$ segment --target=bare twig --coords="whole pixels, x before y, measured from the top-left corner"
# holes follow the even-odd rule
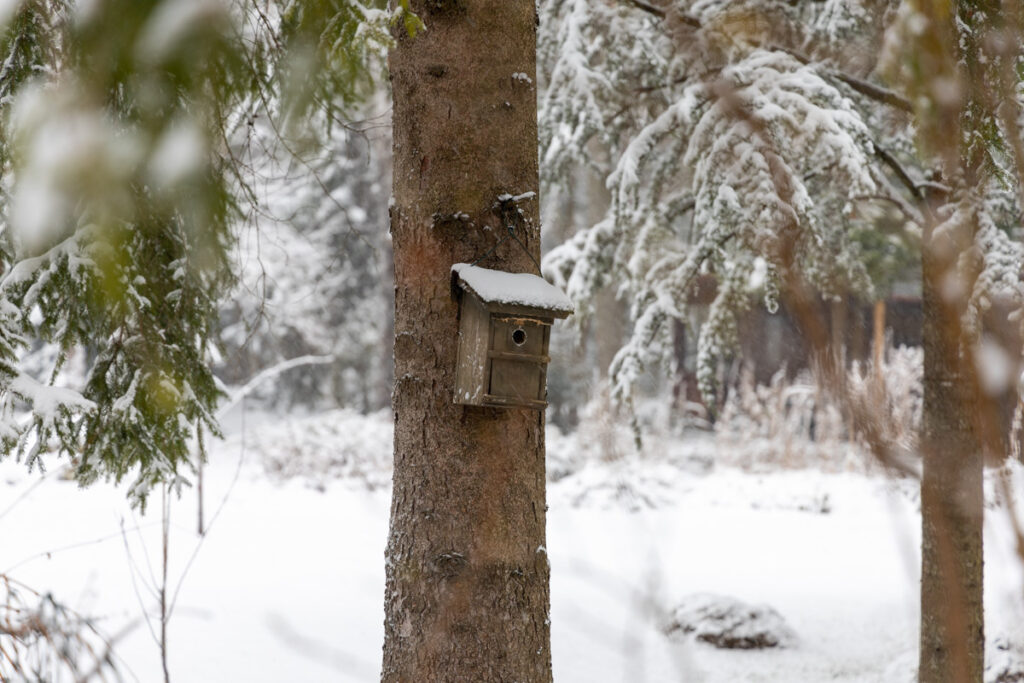
[[[872,144],[880,161],[892,170],[898,179],[916,200],[924,199],[924,195],[919,184],[914,181],[894,156],[878,144]]]
[[[54,599],[51,595],[38,592],[4,574],[0,574],[0,680],[74,680],[82,683],[94,679],[107,680],[108,674],[121,681],[122,677],[114,658],[113,645],[115,641],[102,635],[90,619],[81,615]],[[131,624],[122,634],[131,629]]]
[[[58,547],[50,550],[42,551],[26,557],[0,571],[0,575],[10,572],[34,560],[41,558],[48,558],[56,554],[85,547],[102,543],[121,536],[122,532],[118,532],[102,536],[89,540]],[[142,526],[137,526],[132,528],[132,530],[143,528]]]

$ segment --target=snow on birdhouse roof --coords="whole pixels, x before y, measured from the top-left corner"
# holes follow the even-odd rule
[[[574,307],[572,302],[565,293],[539,276],[526,273],[509,273],[460,263],[453,265],[451,269],[458,277],[459,285],[465,289],[471,290],[480,300],[486,303],[524,306],[548,310],[559,317],[573,313]]]

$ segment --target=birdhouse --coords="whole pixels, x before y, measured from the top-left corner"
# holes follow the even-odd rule
[[[562,291],[537,275],[508,273],[462,264],[452,266],[452,288],[459,301],[459,338],[454,403],[494,407],[524,407],[542,410],[546,407],[546,376],[551,326],[555,318],[565,318],[574,311],[572,303]]]

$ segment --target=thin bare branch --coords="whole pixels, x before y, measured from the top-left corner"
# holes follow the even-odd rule
[[[876,154],[882,163],[891,169],[899,180],[915,199],[920,200],[925,196],[919,184],[914,181],[894,156],[882,147],[877,144],[873,144]]]
[[[666,18],[667,13],[664,9],[639,0],[624,0],[627,2],[637,8],[652,15],[662,19]]]

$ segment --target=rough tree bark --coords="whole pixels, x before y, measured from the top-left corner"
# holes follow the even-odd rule
[[[452,403],[457,343],[457,306],[450,293],[450,265],[482,257],[504,233],[498,197],[537,191],[538,177],[535,71],[535,13],[533,0],[413,0],[412,7],[428,28],[411,39],[402,32],[389,60],[394,96],[394,198],[391,214],[395,272],[394,487],[386,562],[385,630],[382,681],[550,681],[549,568],[545,545],[544,414],[535,410],[469,408]],[[536,197],[519,201],[522,217],[515,220],[518,236],[539,259],[540,232]],[[479,265],[510,271],[534,271],[530,257],[511,239]]]
[[[921,487],[922,533],[921,617],[919,683],[982,683],[984,662],[983,559],[983,453],[978,433],[982,408],[968,340],[960,324],[963,307],[962,297],[942,296],[954,271],[954,254],[929,241],[922,253],[924,374],[924,392],[922,444],[923,472]]]

